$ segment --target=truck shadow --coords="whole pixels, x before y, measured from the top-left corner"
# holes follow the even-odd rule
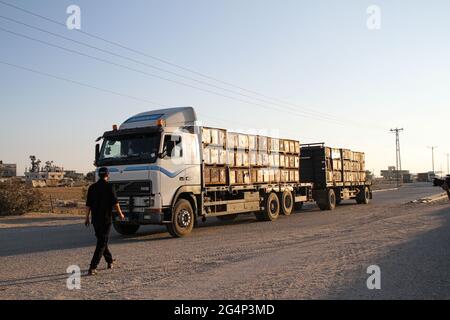
[[[450,299],[450,206],[433,212],[429,216],[437,216],[441,218],[442,223],[439,227],[418,235],[410,241],[388,248],[387,253],[379,257],[368,257],[353,270],[336,275],[336,279],[355,279],[344,283],[340,283],[329,289],[329,293],[323,299],[361,299],[365,300],[380,299]],[[380,267],[381,273],[381,290],[368,290],[367,285],[367,280],[369,276],[366,269],[371,265],[376,265]]]
[[[79,217],[65,217],[65,220],[73,221],[75,222],[62,225],[47,225],[43,226],[35,225],[31,225],[24,228],[20,227],[12,227],[0,229],[0,257],[4,257],[25,254],[90,247],[94,248],[96,241],[94,234],[93,227],[85,228]],[[121,235],[116,232],[112,228],[110,239],[111,245],[134,242],[146,242],[170,240],[173,239],[167,231],[165,226],[143,226],[136,234],[127,236]],[[242,214],[233,221],[221,221],[216,218],[208,218],[206,222],[199,221],[193,232],[193,237],[200,236],[210,228],[222,227],[226,228],[235,226],[258,223],[265,223],[257,221],[253,213],[248,214]],[[317,210],[314,205],[306,205],[303,209],[295,213],[297,215]],[[45,219],[39,219],[40,222]]]

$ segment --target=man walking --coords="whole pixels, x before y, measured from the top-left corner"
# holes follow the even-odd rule
[[[92,223],[94,227],[97,240],[96,248],[92,258],[88,274],[93,275],[97,274],[97,267],[103,255],[107,263],[107,268],[112,270],[113,266],[114,260],[108,246],[109,235],[112,223],[112,208],[114,207],[118,213],[121,220],[125,218],[122,212],[115,193],[112,186],[108,183],[109,173],[107,168],[103,167],[98,171],[99,180],[88,188],[86,205],[87,207],[85,223],[86,227],[88,227],[90,223],[89,215],[92,214]]]

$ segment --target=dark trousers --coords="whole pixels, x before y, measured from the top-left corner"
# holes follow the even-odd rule
[[[112,255],[108,247],[108,243],[111,226],[111,223],[105,224],[101,224],[98,223],[94,224],[95,234],[97,239],[97,243],[95,251],[91,261],[90,268],[92,269],[96,269],[100,261],[102,256],[104,257],[107,263],[112,263],[113,261]]]

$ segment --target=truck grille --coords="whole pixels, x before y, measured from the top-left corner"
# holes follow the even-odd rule
[[[112,183],[114,189],[117,195],[117,196],[134,195],[150,195],[152,192],[152,188],[151,181],[136,181],[134,182],[116,182]]]

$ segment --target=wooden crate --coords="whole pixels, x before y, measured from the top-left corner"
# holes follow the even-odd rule
[[[268,137],[264,136],[258,136],[258,150],[263,152],[267,152],[268,150]]]
[[[206,147],[203,150],[203,160],[205,164],[211,164],[211,162],[210,149]]]
[[[300,142],[298,141],[293,142],[295,143],[295,153],[299,155],[300,153]]]
[[[337,170],[342,170],[342,161],[339,159],[332,159],[332,170],[336,171]]]
[[[202,128],[202,141],[204,145],[208,145],[210,144],[224,147],[226,144],[226,130],[222,129],[210,128],[204,128],[206,127]]]
[[[280,150],[280,140],[276,138],[269,138],[269,150],[270,152],[274,152],[278,153]]]
[[[238,134],[236,133],[232,133],[228,132],[227,135],[227,147],[228,149],[232,149],[237,148],[238,144]]]
[[[204,171],[204,176],[205,184],[208,185],[219,185],[226,184],[226,169],[223,167],[213,167],[205,166]]]
[[[284,154],[280,154],[279,157],[279,166],[282,168],[286,167],[286,156]]]
[[[238,134],[238,143],[237,148],[240,149],[245,150],[249,149],[249,139],[248,135],[244,134]]]
[[[342,172],[340,171],[333,171],[333,180],[336,182],[342,182]]]
[[[248,145],[249,150],[257,150],[257,136],[253,135],[248,135],[248,137],[249,143],[248,141],[249,147]]]
[[[250,177],[250,170],[248,169],[230,169],[230,184],[235,185],[241,185],[250,184],[251,180]]]
[[[249,151],[249,162],[250,166],[257,166],[257,151],[252,150],[254,151]]]
[[[341,150],[336,148],[332,148],[331,151],[331,157],[334,161],[335,159],[337,160],[342,158],[341,151]]]
[[[283,150],[285,153],[289,153],[290,151],[290,141],[288,140],[283,140],[284,146]]]
[[[295,168],[299,168],[300,164],[300,160],[299,156],[294,156],[294,166]]]

